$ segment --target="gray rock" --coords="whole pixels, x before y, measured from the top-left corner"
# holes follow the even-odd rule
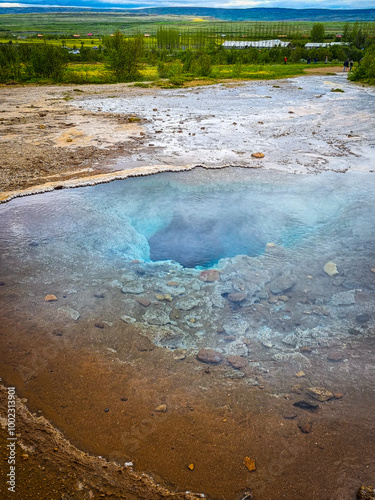
[[[191,297],[187,296],[182,298],[177,301],[176,306],[177,309],[186,311],[190,310],[199,305],[199,301],[193,297]]]
[[[311,362],[307,357],[300,353],[292,352],[294,353],[278,353],[273,356],[273,360],[280,362],[295,362],[300,366],[311,366]]]
[[[226,306],[226,302],[224,298],[222,297],[220,293],[214,292],[210,297],[211,302],[213,307],[217,308],[222,309]]]
[[[167,306],[160,306],[154,305],[156,306],[150,306],[147,310],[143,317],[144,321],[152,325],[164,325],[170,323],[169,313],[173,310]]]
[[[73,309],[68,306],[63,306],[58,308],[58,311],[62,313],[73,320],[78,320],[80,316],[80,313],[77,311]]]
[[[294,286],[296,282],[296,278],[294,276],[290,275],[282,275],[271,282],[270,287],[271,292],[275,294],[280,294],[289,290]]]
[[[333,295],[331,299],[331,303],[333,306],[350,305],[355,304],[356,300],[355,296],[356,290],[355,289],[342,292]]]
[[[240,340],[236,340],[236,341],[231,342],[226,349],[227,355],[232,356],[240,356],[240,357],[244,356],[244,357],[248,356],[249,352],[248,348],[246,344]]]
[[[168,283],[164,282],[159,282],[154,286],[154,290],[155,292],[159,292],[162,294],[169,294],[173,296],[176,296],[184,294],[186,289],[185,288],[182,284],[174,285],[168,285]],[[173,280],[170,282],[174,282],[178,283],[177,281]]]
[[[248,324],[245,320],[241,319],[231,319],[230,321],[226,322],[223,326],[224,330],[227,335],[231,335],[238,336],[244,335],[249,325]]]
[[[122,315],[124,316],[121,316],[121,320],[128,324],[132,324],[136,322],[136,319],[126,315]]]
[[[228,296],[228,300],[232,302],[239,303],[245,300],[247,296],[247,293],[243,291],[237,291],[239,292],[230,293]]]
[[[133,280],[135,281],[130,281],[124,284],[123,285],[121,289],[122,293],[127,294],[127,293],[132,294],[140,294],[144,292],[144,288],[143,284],[139,281]]]

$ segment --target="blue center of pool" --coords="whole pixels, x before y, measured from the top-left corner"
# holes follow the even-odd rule
[[[327,174],[300,176],[232,168],[221,170],[207,170],[198,168],[190,172],[161,174],[138,178],[132,178],[95,186],[60,191],[18,199],[0,207],[0,218],[3,230],[0,242],[2,250],[45,245],[46,251],[53,248],[53,253],[60,252],[62,261],[79,255],[83,260],[95,257],[109,262],[115,257],[125,260],[159,261],[172,260],[190,268],[212,266],[223,258],[241,255],[257,256],[263,253],[268,243],[290,248],[301,248],[320,238],[320,245],[334,246],[337,237],[352,233],[352,227],[363,227],[360,231],[368,231],[369,214],[374,212],[372,200],[375,189],[372,174]]]

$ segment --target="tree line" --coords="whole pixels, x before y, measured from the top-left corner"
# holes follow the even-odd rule
[[[64,47],[46,43],[34,44],[0,44],[0,82],[19,81],[29,81],[33,79],[47,78],[55,82],[64,81],[69,62],[104,62],[113,81],[135,81],[141,78],[140,71],[144,64],[157,67],[158,77],[177,80],[187,76],[196,77],[214,76],[213,67],[223,65],[233,65],[236,76],[240,76],[243,64],[282,64],[286,56],[289,63],[300,63],[307,62],[308,58],[321,62],[327,59],[339,63],[347,59],[362,61],[361,68],[362,73],[372,60],[370,55],[374,44],[373,39],[367,38],[363,39],[363,32],[354,24],[345,35],[353,40],[349,45],[337,45],[307,50],[304,43],[297,43],[289,48],[275,48],[259,50],[253,47],[245,49],[224,49],[221,44],[211,40],[205,45],[197,49],[181,49],[177,42],[178,38],[168,29],[160,28],[160,47],[151,47],[145,44],[143,35],[128,37],[118,31],[114,35],[103,37],[101,46],[96,50],[81,45],[80,54],[72,54]],[[320,39],[324,36],[324,26],[318,23],[312,27],[311,38]]]

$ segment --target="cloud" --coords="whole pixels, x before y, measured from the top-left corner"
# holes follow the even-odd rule
[[[374,8],[373,0],[208,0],[200,2],[196,0],[189,2],[182,0],[146,0],[139,3],[132,3],[127,0],[74,0],[74,6],[72,0],[57,0],[59,4],[53,4],[45,3],[46,0],[36,0],[32,3],[20,2],[0,2],[0,8],[25,8],[29,7],[60,8],[67,7],[81,9],[89,8],[94,9],[112,9],[116,8],[133,9],[138,9],[146,7],[204,7],[241,9],[261,7],[266,8],[270,8],[317,9],[353,9]]]

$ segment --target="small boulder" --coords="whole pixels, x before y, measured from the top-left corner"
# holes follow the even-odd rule
[[[241,370],[247,367],[248,365],[248,360],[245,358],[237,355],[227,356],[227,360],[232,367],[238,370]]]
[[[201,348],[197,354],[197,359],[202,362],[212,364],[218,364],[222,362],[223,358],[222,354],[219,352],[212,349]]]
[[[306,389],[306,392],[312,397],[317,400],[322,402],[327,401],[333,398],[335,398],[334,397],[333,393],[324,388],[316,387],[311,387]]]

